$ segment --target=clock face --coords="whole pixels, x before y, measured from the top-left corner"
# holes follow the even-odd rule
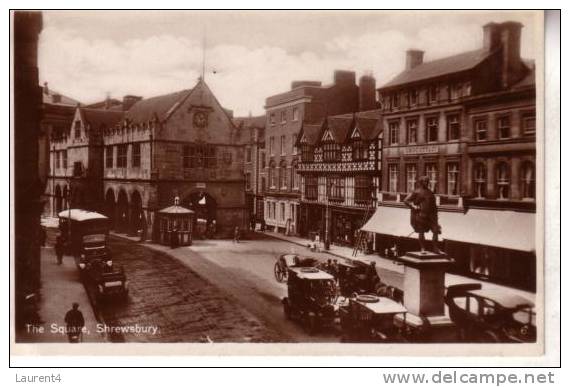
[[[207,124],[207,115],[203,112],[196,112],[195,114],[194,112],[193,121],[194,125],[201,128],[205,127]]]

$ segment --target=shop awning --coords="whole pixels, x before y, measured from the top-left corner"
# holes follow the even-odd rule
[[[442,228],[442,239],[497,247],[523,251],[535,251],[535,213],[523,213],[512,211],[507,211],[472,209],[466,213],[446,212],[439,211],[439,222]],[[410,209],[396,207],[379,207],[370,219],[361,229],[365,231],[401,237],[415,237],[410,222]]]

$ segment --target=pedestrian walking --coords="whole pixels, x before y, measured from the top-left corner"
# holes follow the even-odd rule
[[[68,337],[69,343],[77,343],[81,341],[81,337],[83,329],[85,325],[84,317],[82,313],[79,309],[79,304],[76,302],[74,302],[71,309],[66,313],[64,320],[66,324],[66,330]]]
[[[234,243],[239,243],[240,239],[240,230],[238,226],[236,226],[234,230]]]
[[[60,265],[62,264],[64,249],[63,242],[63,238],[61,234],[56,237],[56,241],[54,247],[57,259],[57,264]]]

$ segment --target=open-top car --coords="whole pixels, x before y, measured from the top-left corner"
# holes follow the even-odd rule
[[[404,336],[400,333],[406,325],[406,317],[407,309],[401,304],[389,298],[367,294],[355,295],[348,299],[348,304],[342,305],[339,309],[340,320],[344,338],[347,341],[357,341],[374,342],[378,341],[387,342],[401,342],[405,341]],[[398,315],[402,316],[400,325],[396,325],[395,318]]]
[[[338,263],[338,275],[340,294],[345,297],[348,297],[354,293],[361,294],[376,294],[382,286],[386,286],[381,281],[376,269],[375,265],[370,263],[359,260],[345,260]]]
[[[289,319],[294,319],[300,321],[309,333],[312,334],[322,327],[333,326],[336,314],[334,305],[337,298],[337,290],[335,281],[333,276],[325,272],[313,267],[290,267],[288,270],[288,277],[287,281],[288,289],[288,295],[282,301],[285,316]]]
[[[288,274],[288,268],[293,267],[313,267],[318,266],[319,262],[316,258],[310,257],[304,257],[299,254],[283,254],[279,257],[274,266],[274,274],[277,281],[282,283],[287,282]]]
[[[449,308],[450,317],[459,329],[460,340],[470,342],[512,342],[527,343],[536,341],[535,315],[533,302],[520,295],[493,288],[485,289],[478,283],[449,286],[444,300]]]

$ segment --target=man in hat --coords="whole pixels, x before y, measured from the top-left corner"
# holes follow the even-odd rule
[[[66,324],[66,329],[68,336],[70,342],[78,342],[80,336],[82,331],[85,324],[84,317],[82,313],[79,309],[79,305],[76,301],[72,305],[72,309],[67,312],[65,316],[64,320]]]
[[[415,232],[419,233],[419,240],[422,253],[426,253],[425,237],[424,233],[431,231],[433,235],[433,253],[443,253],[438,247],[438,234],[441,233],[441,228],[438,222],[438,218],[436,201],[434,193],[429,188],[429,177],[423,176],[419,178],[418,187],[405,198],[404,202],[411,210],[411,224]]]

